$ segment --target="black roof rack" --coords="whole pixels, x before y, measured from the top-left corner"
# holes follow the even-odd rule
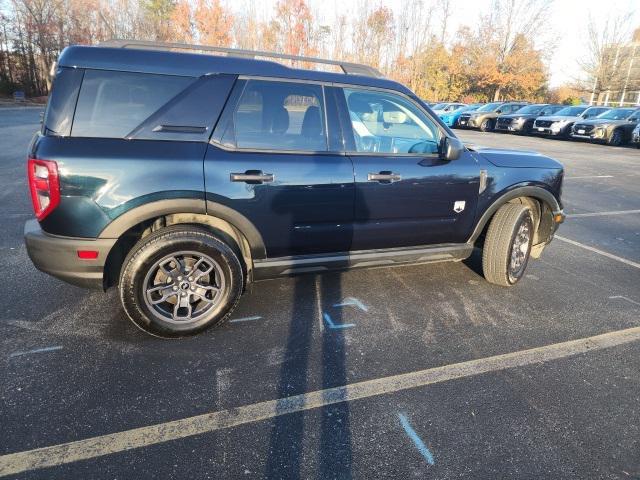
[[[261,57],[285,60],[293,60],[312,63],[331,65],[340,67],[344,74],[359,75],[377,78],[384,78],[381,72],[374,68],[369,66],[355,63],[316,58],[312,57],[283,54],[272,52],[239,49],[182,43],[115,39],[100,43],[101,46],[120,48],[129,48],[159,50],[170,50],[174,49],[221,53],[230,56],[250,58]]]

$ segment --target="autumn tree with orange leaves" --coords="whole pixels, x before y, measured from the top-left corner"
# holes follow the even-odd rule
[[[193,43],[347,60],[368,64],[380,69],[385,76],[405,83],[419,95],[428,100],[474,100],[515,99],[542,100],[547,91],[546,57],[531,41],[545,29],[550,0],[493,0],[491,7],[472,27],[463,27],[457,32],[448,31],[456,8],[462,5],[452,0],[404,0],[401,8],[392,8],[385,2],[373,4],[364,0],[323,16],[313,7],[319,4],[306,0],[278,0],[271,9],[265,9],[263,4],[246,0],[63,0],[4,0],[0,0],[0,19],[4,20],[0,34],[0,94],[22,89],[29,95],[45,95],[49,89],[48,70],[62,49],[69,44],[95,44],[111,38],[135,39]],[[288,62],[295,67],[314,68],[318,66],[307,62]]]

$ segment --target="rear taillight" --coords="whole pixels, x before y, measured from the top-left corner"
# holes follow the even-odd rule
[[[57,207],[60,201],[60,194],[57,164],[53,161],[29,158],[28,161],[28,180],[34,211],[37,219],[42,220],[52,211]]]

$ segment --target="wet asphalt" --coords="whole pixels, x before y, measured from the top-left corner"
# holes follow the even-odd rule
[[[70,286],[37,271],[27,257],[22,238],[23,223],[33,215],[25,183],[25,152],[40,113],[39,109],[0,109],[0,303],[0,455],[74,441],[309,392],[528,349],[640,326],[640,150],[513,135],[457,131],[463,140],[481,145],[537,151],[563,161],[566,171],[563,199],[569,217],[557,234],[581,246],[557,238],[537,261],[530,262],[526,278],[514,288],[504,289],[485,283],[479,272],[477,256],[466,262],[365,270],[273,280],[255,284],[242,300],[228,325],[191,338],[168,342],[144,335],[125,318],[115,291],[93,292]],[[501,370],[312,409],[52,467],[23,472],[12,479],[281,478],[321,479],[340,478],[488,478],[621,479],[640,478],[640,343],[632,343],[527,366]]]

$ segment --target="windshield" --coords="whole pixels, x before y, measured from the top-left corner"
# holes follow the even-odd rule
[[[434,110],[437,110],[445,108],[448,104],[446,103],[438,103],[430,107]]]
[[[587,108],[586,106],[584,107],[566,107],[556,112],[555,115],[562,116],[577,116],[584,112]]]
[[[602,119],[619,120],[623,120],[630,116],[635,110],[633,109],[614,109],[607,112],[600,114],[595,118]]]
[[[544,105],[529,105],[521,108],[514,113],[521,114],[536,114],[540,112],[544,107]]]
[[[495,102],[493,103],[489,103],[477,109],[478,112],[483,112],[492,111],[499,107],[503,103],[499,102]]]

